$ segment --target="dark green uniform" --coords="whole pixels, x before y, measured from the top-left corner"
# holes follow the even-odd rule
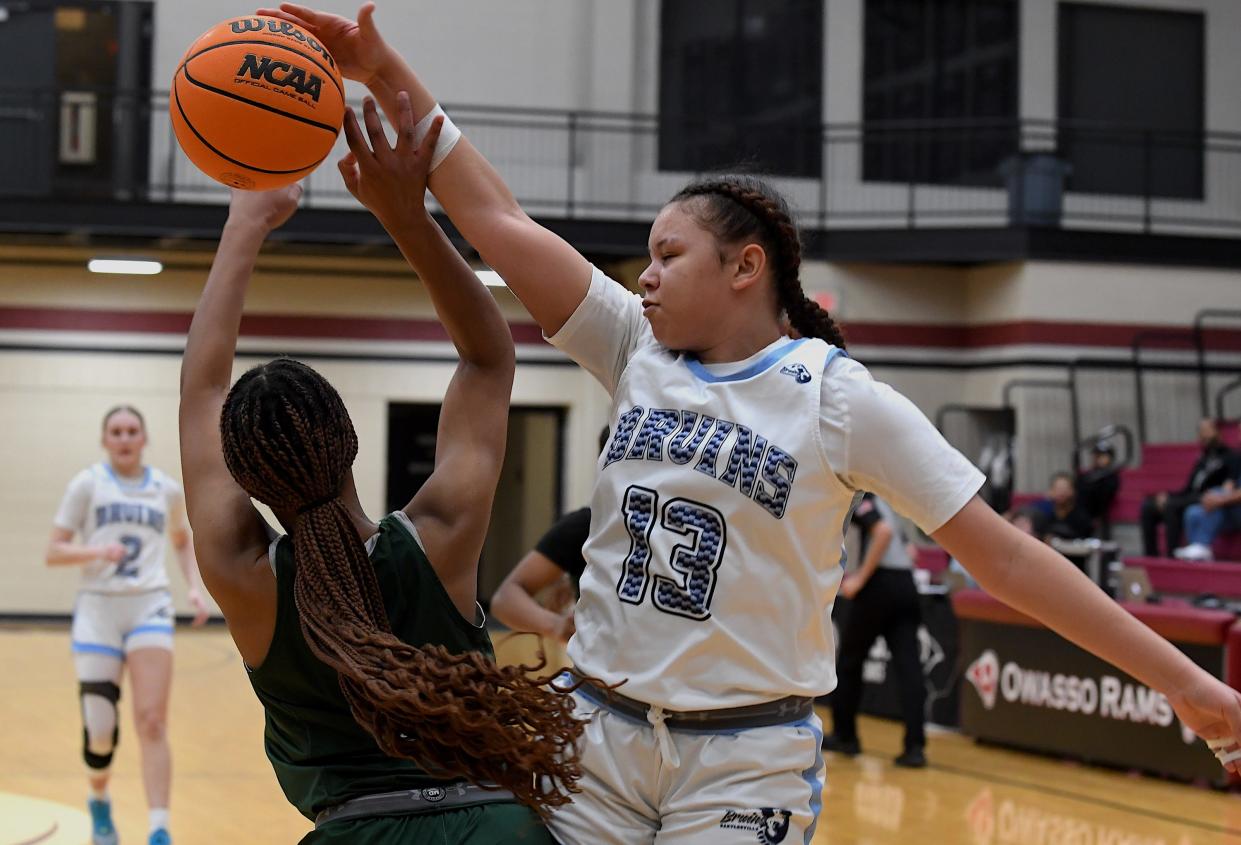
[[[250,681],[266,712],[265,749],[286,798],[304,815],[312,820],[323,810],[361,796],[446,784],[444,780],[429,776],[413,762],[384,755],[370,734],[356,723],[339,687],[337,673],[313,655],[302,634],[293,592],[295,570],[292,539],[283,536],[275,547],[274,564],[278,588],[276,623],[271,647],[262,665],[249,673]],[[378,534],[368,546],[392,630],[403,641],[414,645],[439,644],[457,653],[473,650],[494,655],[487,631],[466,621],[453,604],[401,514],[392,514],[380,521]],[[356,845],[415,843],[486,845],[505,843],[553,843],[532,810],[512,802],[461,807],[420,815],[350,819],[329,823],[304,837],[303,843],[352,843]]]

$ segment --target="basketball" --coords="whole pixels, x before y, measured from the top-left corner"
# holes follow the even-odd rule
[[[280,19],[256,16],[230,19],[208,30],[191,45],[177,67],[171,88],[169,109],[178,144],[192,162],[208,176],[228,186],[250,190],[268,190],[295,182],[310,173],[330,153],[342,125],[345,105],[342,79],[330,54],[316,39],[294,24]]]

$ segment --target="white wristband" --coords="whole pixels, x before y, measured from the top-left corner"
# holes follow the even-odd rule
[[[432,123],[437,116],[443,116],[444,120],[439,138],[432,156],[431,164],[428,172],[433,172],[453,149],[461,137],[461,133],[439,104],[436,104],[434,108],[418,122],[415,128],[415,144],[420,145],[428,133]]]

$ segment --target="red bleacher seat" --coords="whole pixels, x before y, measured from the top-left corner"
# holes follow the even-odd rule
[[[1148,444],[1143,449],[1143,461],[1140,466],[1122,470],[1120,487],[1110,512],[1112,523],[1135,523],[1139,521],[1142,501],[1148,496],[1163,491],[1174,491],[1182,488],[1200,452],[1200,447],[1195,444]]]
[[[1045,499],[1047,495],[1040,493],[1013,493],[1011,497],[1010,509],[1015,511],[1039,501]]]
[[[1241,567],[1234,563],[1204,562],[1189,562],[1166,558],[1142,557],[1128,557],[1124,559],[1125,565],[1146,569],[1152,587],[1156,592],[1189,595],[1196,595],[1208,593],[1223,597],[1236,598],[1241,597]]]
[[[1221,439],[1229,448],[1236,449],[1241,449],[1241,420],[1228,420],[1224,421],[1217,421],[1217,425]]]
[[[927,570],[933,574],[937,574],[947,568],[949,561],[949,555],[945,550],[937,546],[915,545],[915,564],[918,568]]]
[[[1213,543],[1213,553],[1216,561],[1222,561],[1235,562],[1231,565],[1241,564],[1241,532],[1220,534]]]

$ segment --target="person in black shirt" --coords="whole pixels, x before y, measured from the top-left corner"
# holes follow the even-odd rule
[[[531,631],[566,644],[575,631],[573,606],[570,600],[576,596],[576,587],[585,567],[582,549],[589,535],[591,509],[584,507],[564,515],[551,527],[502,582],[491,599],[490,608],[492,616],[515,631]],[[564,579],[566,574],[573,584],[573,595],[553,600],[550,608],[542,605],[534,598],[538,593]],[[609,441],[609,431],[605,426],[599,437],[599,453]]]
[[[842,579],[839,595],[853,601],[849,616],[841,632],[837,666],[838,686],[831,696],[832,732],[823,739],[822,748],[852,757],[860,752],[856,721],[863,689],[863,664],[876,638],[883,635],[889,649],[900,692],[902,717],[905,724],[904,749],[894,762],[902,767],[919,768],[926,766],[924,725],[926,692],[918,634],[922,612],[913,575],[913,566],[898,519],[882,500],[867,492],[852,514],[851,521],[862,532],[861,565]]]
[[[1216,425],[1212,419],[1204,419],[1199,423],[1198,437],[1202,450],[1182,489],[1174,492],[1160,492],[1147,497],[1143,502],[1140,516],[1145,556],[1160,556],[1157,540],[1157,526],[1162,521],[1165,526],[1166,551],[1169,556],[1182,545],[1184,512],[1189,506],[1199,503],[1204,493],[1224,483],[1228,475],[1230,450],[1221,442]]]

